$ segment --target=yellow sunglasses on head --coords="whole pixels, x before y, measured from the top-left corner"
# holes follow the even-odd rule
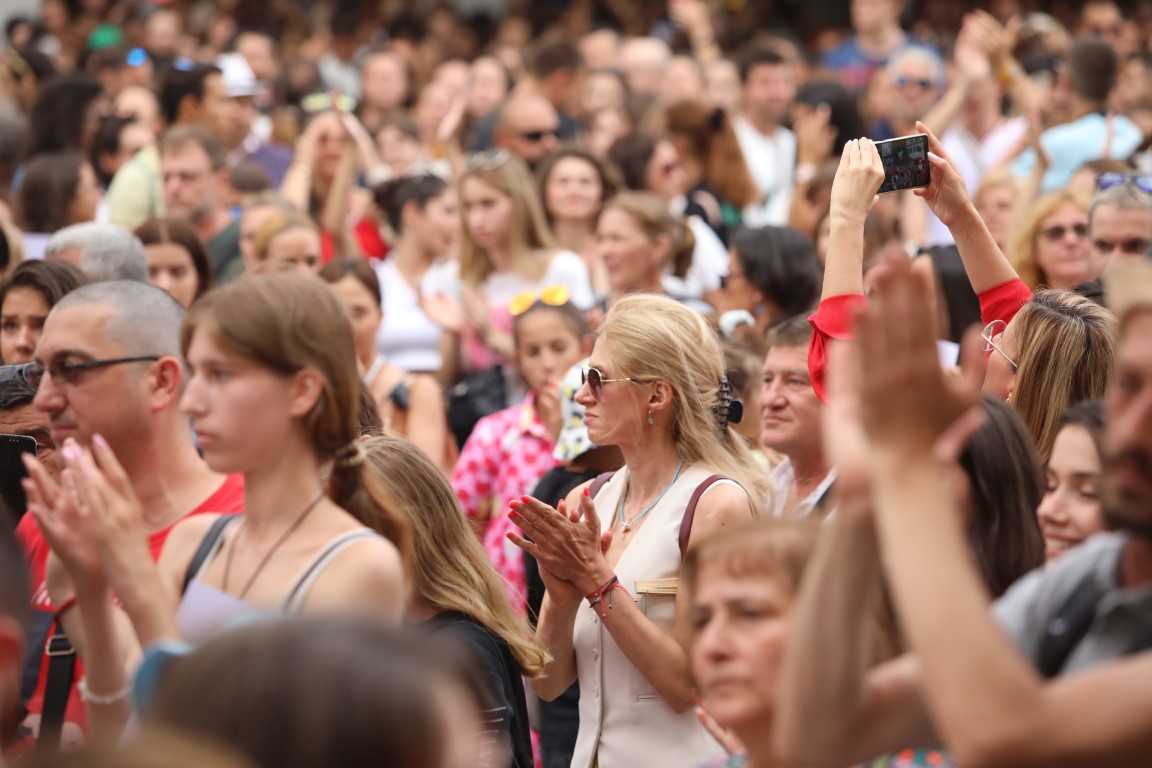
[[[569,302],[570,295],[566,285],[553,285],[545,287],[538,292],[529,290],[516,295],[509,303],[508,308],[510,314],[515,317],[523,314],[533,307],[537,302],[550,306],[561,306]]]

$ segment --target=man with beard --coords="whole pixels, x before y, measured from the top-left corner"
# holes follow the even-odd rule
[[[852,765],[906,747],[944,743],[962,766],[1147,766],[1152,752],[1152,569],[1152,263],[1129,261],[1115,263],[1106,274],[1107,299],[1122,323],[1117,363],[1105,404],[1103,507],[1112,531],[1092,538],[1054,563],[1021,579],[991,608],[967,549],[955,498],[938,463],[944,444],[951,455],[962,445],[954,419],[979,400],[974,390],[946,384],[932,354],[931,314],[905,263],[889,265],[894,275],[870,302],[856,351],[846,365],[863,383],[836,390],[853,394],[870,441],[865,465],[871,472],[871,511],[843,502],[823,541],[790,618],[788,660],[781,673],[777,726],[778,748],[788,762],[818,765]],[[869,669],[873,607],[881,565],[911,653]],[[905,393],[884,403],[880,384],[900,381]],[[855,648],[844,648],[847,638],[860,638]],[[960,422],[974,423],[971,410]]]

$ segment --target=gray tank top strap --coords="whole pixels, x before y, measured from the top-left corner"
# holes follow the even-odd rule
[[[298,612],[311,587],[331,561],[349,546],[357,541],[380,535],[367,527],[346,532],[336,537],[329,543],[303,571],[301,575],[288,592],[284,605],[285,613],[293,614]]]
[[[222,548],[225,540],[225,533],[228,528],[241,519],[241,515],[223,515],[212,523],[199,548],[190,562],[184,583],[184,591],[193,579],[198,579],[203,572],[210,566]]]

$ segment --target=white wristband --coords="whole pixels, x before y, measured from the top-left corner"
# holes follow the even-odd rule
[[[133,687],[130,683],[120,690],[114,693],[105,695],[95,694],[88,688],[86,678],[82,677],[78,683],[78,688],[81,700],[87,703],[99,705],[111,705],[128,698],[132,691]]]

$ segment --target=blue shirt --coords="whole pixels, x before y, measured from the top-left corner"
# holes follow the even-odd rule
[[[881,56],[873,57],[862,50],[855,35],[824,54],[821,60],[821,66],[835,71],[841,81],[846,87],[859,91],[865,90],[874,73],[879,69],[886,66],[892,54],[907,46],[919,47],[937,54],[935,49],[918,41],[910,35],[906,33],[901,44]]]
[[[1041,193],[1048,193],[1066,186],[1075,172],[1086,163],[1103,158],[1107,131],[1107,120],[1103,114],[1091,113],[1077,120],[1050,128],[1041,134],[1041,143],[1050,159],[1050,165],[1042,180]],[[1138,148],[1143,139],[1140,129],[1130,120],[1122,115],[1116,115],[1114,119],[1113,135],[1108,157],[1126,159]],[[1035,152],[1029,149],[1018,158],[1011,168],[1014,174],[1025,177],[1032,172],[1036,162]]]

